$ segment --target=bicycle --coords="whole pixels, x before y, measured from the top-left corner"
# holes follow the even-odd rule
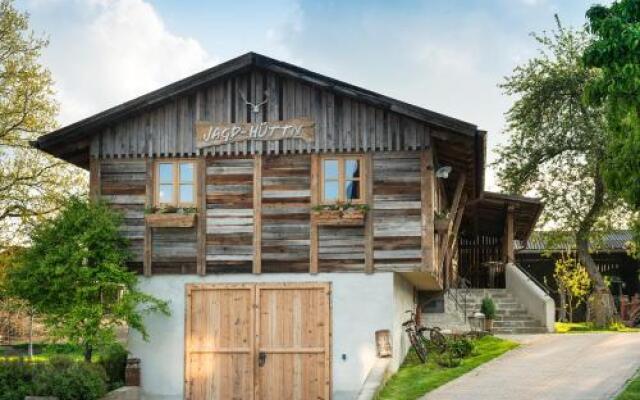
[[[410,342],[414,348],[418,357],[423,363],[427,360],[429,344],[432,344],[438,352],[442,352],[446,350],[447,345],[445,336],[442,333],[440,327],[427,327],[419,326],[416,320],[416,315],[413,310],[407,310],[406,313],[410,313],[411,317],[410,319],[402,324],[409,337]],[[428,337],[424,334],[428,331]]]
[[[411,318],[403,323],[402,325],[407,333],[410,342],[416,354],[422,363],[425,363],[427,360],[427,350],[422,334],[418,334],[421,328],[417,326],[415,319],[415,314],[411,309],[405,312],[411,314]]]

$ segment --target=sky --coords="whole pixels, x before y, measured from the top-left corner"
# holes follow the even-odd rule
[[[32,29],[51,41],[41,60],[53,75],[57,99],[60,105],[59,125],[68,124],[249,51],[255,51],[423,107],[473,123],[488,131],[488,162],[493,161],[496,146],[506,141],[504,114],[514,100],[502,94],[498,85],[516,66],[536,54],[537,45],[529,33],[552,29],[556,12],[564,25],[583,26],[585,12],[596,0],[465,0],[328,1],[286,0],[259,1],[43,0],[16,0],[16,7],[30,14]],[[496,190],[493,168],[487,169],[487,189]]]

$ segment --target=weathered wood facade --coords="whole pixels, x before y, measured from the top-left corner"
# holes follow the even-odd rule
[[[472,125],[419,108],[256,54],[249,54],[41,138],[36,146],[91,170],[91,186],[94,197],[99,197],[124,214],[123,233],[131,240],[131,268],[147,275],[169,273],[179,274],[300,272],[305,273],[398,271],[405,275],[419,287],[437,290],[443,287],[444,272],[455,256],[454,244],[464,204],[479,195],[483,185],[484,133]],[[314,222],[312,208],[323,203],[318,192],[321,157],[334,154],[364,154],[361,174],[364,202],[369,208],[364,224],[352,226],[328,226]],[[197,202],[195,223],[186,227],[157,227],[145,221],[145,210],[157,204],[155,161],[193,159],[197,165]],[[298,118],[313,121],[315,134],[311,141],[293,139],[240,141],[215,146],[199,147],[195,123],[202,121],[217,124],[276,122]],[[449,210],[450,228],[438,233],[433,229],[435,214]],[[436,168],[452,166],[452,174],[447,180],[434,177]]]
[[[516,198],[484,193],[485,133],[474,125],[418,107],[252,52],[39,138],[34,146],[90,171],[90,196],[102,200],[123,215],[121,231],[130,241],[130,268],[148,278],[140,281],[142,289],[171,302],[171,320],[150,323],[161,343],[173,343],[182,336],[185,346],[155,346],[130,335],[131,352],[142,359],[144,390],[150,394],[195,400],[231,397],[261,399],[355,397],[375,358],[374,331],[392,329],[393,368],[398,368],[408,349],[402,325],[406,318],[404,311],[415,307],[416,289],[439,293],[456,283],[458,276],[487,260],[513,254],[513,239],[529,235],[533,208]]]

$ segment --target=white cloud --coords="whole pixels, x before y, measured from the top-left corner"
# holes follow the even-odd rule
[[[61,124],[67,124],[167,84],[213,65],[217,62],[195,39],[174,34],[166,26],[162,19],[150,4],[142,0],[75,0],[73,20],[64,31],[51,33],[52,42],[46,55],[49,66],[56,81],[57,96],[61,106],[59,120]],[[49,12],[55,14],[55,7],[50,7]]]

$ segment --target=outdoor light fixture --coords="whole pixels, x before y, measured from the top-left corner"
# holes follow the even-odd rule
[[[441,166],[436,172],[436,177],[438,178],[447,179],[452,170],[452,167],[450,166]]]

